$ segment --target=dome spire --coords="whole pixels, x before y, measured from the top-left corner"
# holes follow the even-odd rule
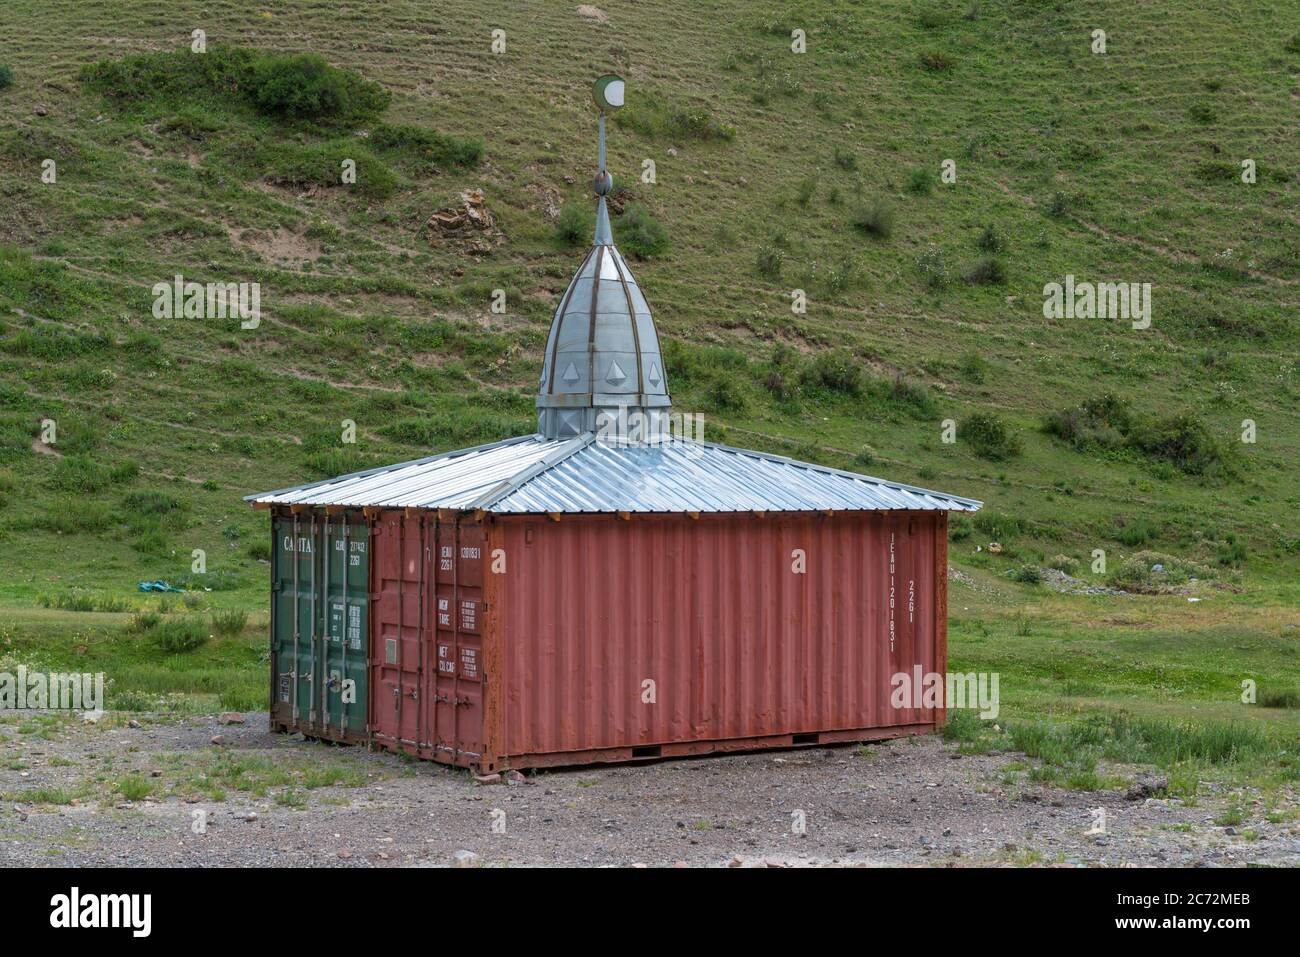
[[[605,161],[605,113],[623,106],[625,82],[616,76],[603,76],[595,84],[594,95],[599,110],[599,169],[592,183],[597,202],[594,242],[570,283],[555,312],[548,339],[537,400],[539,433],[549,438],[566,438],[592,431],[602,440],[630,443],[656,441],[667,434],[671,404],[657,335],[649,307],[629,269],[614,244],[606,200],[614,186]]]

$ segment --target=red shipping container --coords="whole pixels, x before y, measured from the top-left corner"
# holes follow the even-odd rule
[[[944,710],[892,706],[893,675],[946,671],[946,511],[821,513],[606,515],[526,516],[411,509],[375,512],[372,521],[372,739],[377,746],[485,771],[867,740],[925,732],[942,725]]]

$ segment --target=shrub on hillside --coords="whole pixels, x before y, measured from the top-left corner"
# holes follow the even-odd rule
[[[1067,442],[1080,451],[1092,449],[1111,450],[1126,448],[1167,463],[1188,474],[1205,475],[1231,471],[1227,449],[1195,415],[1185,413],[1164,417],[1142,417],[1133,413],[1125,400],[1108,393],[1094,399],[1087,400],[1076,407],[1050,413],[1043,424],[1044,431]]]
[[[950,70],[953,62],[950,55],[936,51],[927,51],[919,54],[919,62],[923,69],[932,72],[944,72]]]
[[[333,67],[318,54],[265,55],[254,61],[251,73],[251,97],[260,112],[268,115],[310,120],[358,119],[376,115],[388,107],[392,95],[378,84],[365,80],[353,73]]]
[[[243,610],[230,610],[226,611],[214,611],[211,616],[211,622],[213,631],[218,634],[227,637],[239,635],[244,631],[248,623],[248,613]]]
[[[875,197],[856,211],[851,222],[855,227],[872,236],[883,239],[888,237],[892,234],[894,223],[894,214],[893,207],[885,200],[879,197]]]
[[[917,259],[917,269],[920,276],[928,287],[935,290],[943,289],[951,281],[951,274],[946,260],[942,251],[937,245],[930,243]]]
[[[977,285],[1000,285],[1006,282],[1005,267],[1000,259],[993,257],[983,257],[968,270],[963,278],[968,284]]]
[[[676,106],[652,93],[634,93],[625,108],[614,114],[614,120],[619,126],[629,128],[649,137],[679,141],[692,139],[729,141],[735,137],[735,128],[718,120],[702,105]]]
[[[930,195],[934,184],[934,175],[930,167],[918,166],[912,169],[909,175],[908,191],[918,195]]]
[[[987,460],[998,461],[1019,455],[1022,449],[1020,440],[999,417],[991,413],[975,412],[963,419],[959,426],[958,437],[970,444],[976,455]]]
[[[462,138],[407,124],[392,125],[379,123],[371,132],[369,142],[376,150],[412,156],[421,166],[441,167],[448,166],[474,167],[479,163],[483,154],[484,144],[482,138]]]
[[[668,245],[668,237],[665,228],[642,207],[636,204],[630,204],[625,207],[623,214],[616,219],[614,226],[619,247],[638,259],[648,259],[664,251]]]
[[[594,227],[590,204],[585,201],[574,200],[565,204],[561,209],[556,225],[556,235],[562,242],[570,246],[578,246],[590,241],[592,232]]]
[[[171,511],[185,509],[185,504],[174,495],[168,492],[152,489],[144,489],[131,492],[124,496],[122,504],[124,509],[129,511],[160,515]]]
[[[337,140],[328,143],[304,145],[290,143],[271,145],[260,151],[260,164],[265,171],[265,179],[275,184],[300,188],[315,186],[341,186],[341,162],[346,158],[356,162],[356,182],[354,188],[366,195],[382,199],[392,192],[396,184],[396,177],[386,165],[354,140]]]
[[[1200,420],[1190,413],[1181,413],[1176,415],[1158,419],[1133,428],[1128,435],[1129,443],[1150,457],[1165,460],[1187,474],[1202,475],[1221,470],[1225,465],[1225,451],[1222,445]]]
[[[854,396],[862,394],[865,379],[863,371],[855,358],[847,352],[838,351],[819,354],[812,362],[805,366],[801,375],[801,384],[806,388]]]
[[[12,69],[7,64],[0,64],[0,91],[12,85],[13,77]]]
[[[1094,399],[1088,399],[1075,408],[1051,412],[1043,424],[1044,431],[1067,442],[1080,451],[1090,448],[1111,449],[1121,446],[1132,425],[1133,418],[1126,401],[1110,393],[1105,393]]]
[[[207,624],[201,617],[188,617],[164,620],[149,631],[148,637],[161,651],[171,654],[187,653],[202,647],[211,637]]]
[[[890,381],[889,390],[889,397],[892,402],[909,407],[916,412],[931,412],[935,404],[928,389],[921,384],[908,379],[899,373]]]
[[[758,249],[756,256],[756,266],[759,274],[769,279],[779,279],[785,259],[785,254],[778,246],[766,244]]]
[[[1139,551],[1126,560],[1107,577],[1108,585],[1126,590],[1148,594],[1165,593],[1184,585],[1192,578],[1204,581],[1212,580],[1212,572],[1207,566],[1167,554],[1153,551]]]
[[[86,85],[113,99],[138,102],[159,99],[191,101],[196,93],[244,103],[266,116],[323,123],[357,123],[376,116],[388,107],[392,95],[377,83],[368,81],[352,71],[333,67],[317,54],[270,54],[240,47],[214,46],[201,56],[185,50],[131,55],[91,64],[80,73]]]
[[[177,132],[189,139],[200,140],[220,129],[221,125],[213,120],[209,113],[194,106],[185,106],[170,117],[160,122],[159,130],[163,132]]]
[[[986,225],[976,240],[976,245],[982,250],[989,253],[998,253],[1006,250],[1006,240],[1002,233],[994,225]]]
[[[958,373],[967,381],[974,384],[980,384],[984,383],[989,367],[987,361],[977,353],[966,353],[961,359],[958,366]]]
[[[33,524],[37,528],[62,534],[93,533],[106,531],[113,523],[113,516],[105,505],[78,494],[59,497],[42,513],[34,519]]]

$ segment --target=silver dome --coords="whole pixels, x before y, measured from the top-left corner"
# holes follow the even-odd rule
[[[560,301],[553,318],[548,339],[537,400],[539,433],[549,438],[566,438],[593,431],[599,437],[635,442],[653,440],[667,432],[671,404],[659,342],[650,309],[626,262],[613,244],[604,195],[599,197],[595,240]]]

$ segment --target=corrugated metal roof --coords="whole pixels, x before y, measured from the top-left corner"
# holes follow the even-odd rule
[[[566,441],[527,436],[246,498],[259,504],[282,504],[479,509],[501,513],[706,512],[850,510],[935,510],[976,511],[982,502],[768,454],[709,443],[675,440],[649,445],[606,444],[587,434]]]

